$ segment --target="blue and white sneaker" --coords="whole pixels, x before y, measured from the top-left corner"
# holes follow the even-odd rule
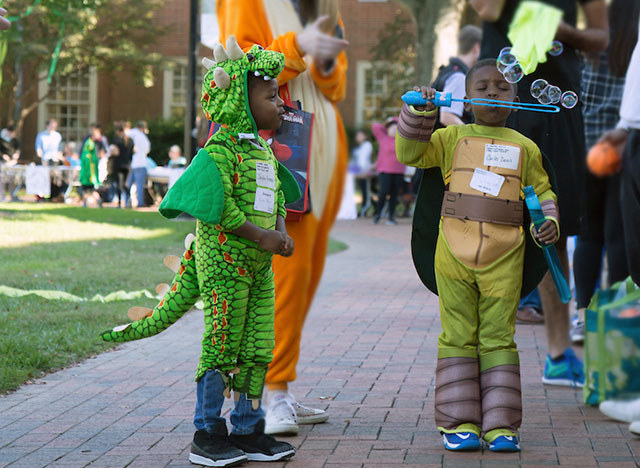
[[[462,432],[458,433],[443,433],[443,440],[444,446],[447,450],[456,451],[469,451],[478,450],[482,447],[480,441],[477,435],[471,432]]]
[[[496,452],[516,452],[521,450],[519,444],[518,438],[515,436],[508,436],[498,436],[494,441],[489,443],[489,450]]]
[[[571,348],[567,348],[564,352],[562,357],[553,361],[547,353],[542,382],[546,384],[553,385],[568,386],[582,388],[585,381],[584,367],[583,362],[576,356]]]

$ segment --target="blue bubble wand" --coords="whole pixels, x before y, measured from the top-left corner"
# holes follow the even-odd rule
[[[563,272],[559,257],[555,248],[552,244],[542,244],[542,248],[545,259],[551,273],[552,277],[560,298],[563,303],[568,303],[571,298],[571,293]],[[536,230],[546,221],[538,198],[532,186],[524,186],[523,191],[525,196],[525,200],[530,216]]]
[[[417,91],[408,91],[401,98],[407,105],[418,105],[422,106],[426,105],[429,101],[433,102],[436,107],[450,107],[453,101],[457,102],[470,103],[474,105],[479,105],[493,107],[501,107],[520,110],[549,113],[556,113],[560,112],[559,106],[531,103],[521,103],[487,99],[482,98],[462,99],[452,98],[451,93],[444,93],[436,91],[435,98],[431,100],[424,99],[421,92]]]

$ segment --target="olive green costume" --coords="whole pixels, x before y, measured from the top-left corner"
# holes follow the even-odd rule
[[[556,198],[542,164],[542,155],[534,143],[517,132],[508,128],[471,125],[450,126],[433,132],[436,112],[419,112],[405,104],[400,116],[396,146],[398,160],[406,165],[424,168],[438,167],[446,189],[442,201],[434,261],[435,279],[439,295],[442,330],[438,340],[438,363],[436,373],[435,418],[441,432],[472,432],[484,436],[490,442],[500,435],[514,435],[521,422],[521,403],[519,361],[515,341],[515,315],[520,297],[525,245],[524,212],[522,187],[532,185],[540,199],[546,216],[557,223]]]
[[[277,216],[286,217],[285,202],[296,201],[301,195],[293,176],[275,158],[268,143],[260,137],[249,108],[246,77],[250,73],[268,80],[277,77],[284,67],[283,54],[254,47],[245,55],[234,40],[223,47],[216,48],[216,63],[210,62],[211,67],[204,77],[202,103],[207,118],[223,125],[198,153],[188,168],[167,193],[160,207],[160,213],[171,219],[185,212],[198,219],[195,241],[188,243],[173,283],[158,306],[143,319],[102,334],[105,340],[123,341],[145,337],[162,331],[193,306],[200,296],[203,300],[205,325],[200,362],[196,374],[197,381],[210,369],[217,369],[236,394],[246,394],[247,399],[257,400],[261,398],[267,367],[271,360],[274,343],[274,286],[271,265],[272,253],[261,248],[254,242],[238,236],[232,232],[249,221],[264,229],[275,230]]]

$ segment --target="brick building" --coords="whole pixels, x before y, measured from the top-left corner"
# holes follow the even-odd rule
[[[136,82],[132,73],[124,72],[111,76],[93,73],[68,78],[58,82],[60,91],[41,103],[26,121],[22,137],[24,158],[30,159],[34,152],[32,143],[38,130],[43,129],[47,119],[53,117],[58,118],[59,128],[64,140],[80,140],[86,133],[90,122],[97,121],[106,126],[116,120],[127,119],[133,121],[140,119],[150,120],[162,116],[166,118],[184,113],[187,81],[188,17],[189,13],[186,0],[168,0],[166,6],[157,12],[155,19],[162,25],[169,26],[170,32],[159,39],[151,49],[167,57],[167,69],[155,71],[153,86],[146,88]],[[373,94],[384,92],[385,82],[384,77],[371,77],[370,49],[376,45],[381,31],[396,15],[408,14],[403,5],[395,0],[340,0],[340,7],[350,45],[347,51],[349,62],[347,99],[339,105],[346,126],[353,127],[368,123],[363,116],[363,102]],[[201,45],[198,56],[211,56],[211,50]],[[46,82],[41,82],[38,93],[46,93]]]

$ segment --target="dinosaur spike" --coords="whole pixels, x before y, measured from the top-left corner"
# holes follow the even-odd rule
[[[191,233],[189,233],[185,238],[185,249],[190,249],[192,243],[195,238],[195,235]]]
[[[228,73],[222,68],[219,67],[214,70],[214,79],[217,87],[221,89],[227,89],[230,85],[230,78]]]
[[[234,401],[237,402],[240,400],[241,394],[239,392],[235,392],[234,390]]]
[[[199,300],[195,303],[195,307],[200,310],[203,310],[204,308],[204,304],[202,300]]]
[[[261,76],[261,73],[260,72],[256,70],[255,72],[254,70],[254,75],[257,77]]]
[[[113,328],[113,332],[119,332],[123,331],[128,328],[131,324],[129,322],[128,324],[117,326]]]
[[[222,44],[218,44],[214,50],[214,53],[215,61],[219,63],[228,60],[229,58]]]
[[[238,374],[240,371],[241,370],[237,367],[228,372],[233,375],[235,374]]]
[[[205,56],[202,60],[202,63],[204,67],[208,70],[217,64],[216,63],[216,62],[206,57]]]
[[[161,297],[165,295],[169,288],[169,285],[165,283],[161,283],[156,286],[156,289],[155,289],[158,296]]]
[[[152,313],[153,309],[138,306],[134,306],[129,309],[127,314],[130,319],[134,321],[140,320],[146,317]]]
[[[238,60],[244,57],[244,53],[239,46],[237,41],[234,35],[230,35],[227,41],[226,45],[228,57],[233,60]]]
[[[164,265],[175,273],[179,270],[180,262],[180,258],[176,256],[172,255],[169,255],[164,258]]]
[[[230,398],[231,396],[230,391],[230,387],[229,386],[225,387],[225,388],[223,392],[224,397],[225,395],[225,398]]]
[[[267,75],[264,75],[263,79],[266,81],[270,81],[271,79],[272,78]]]
[[[252,405],[252,409],[257,411],[260,406],[260,400],[256,399],[251,399],[253,400],[250,400]]]

